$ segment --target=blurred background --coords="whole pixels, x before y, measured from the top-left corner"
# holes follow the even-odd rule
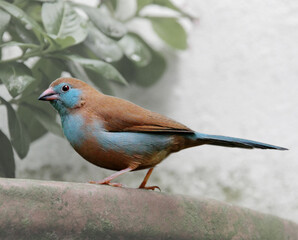
[[[293,0],[286,1],[270,0],[232,1],[228,0],[216,1],[172,1],[178,9],[168,8],[161,4],[146,6],[140,11],[141,19],[133,19],[138,6],[135,1],[119,0],[112,16],[126,25],[127,32],[135,32],[166,60],[156,65],[166,64],[164,71],[153,65],[150,71],[161,71],[157,76],[152,76],[152,82],[130,81],[128,70],[124,65],[114,65],[130,84],[126,86],[117,83],[106,85],[94,84],[103,90],[174,119],[199,132],[245,138],[289,148],[291,151],[257,150],[248,150],[206,146],[188,149],[172,155],[155,168],[148,185],[158,185],[164,192],[211,198],[273,214],[298,222],[298,160],[297,136],[298,128],[298,80],[298,47],[298,2]],[[46,133],[30,144],[30,150],[24,159],[20,160],[19,154],[14,154],[17,178],[23,178],[83,182],[102,179],[113,172],[94,166],[83,159],[74,151],[65,138],[50,133]],[[117,181],[122,182],[130,187],[138,187],[147,171],[138,171],[121,176]],[[10,136],[5,105],[0,105],[0,127],[5,135]],[[0,87],[0,96],[12,104],[16,103],[15,109],[19,108],[17,100],[13,100],[5,82]],[[2,60],[10,59],[18,56],[18,49],[7,45],[2,50]],[[149,16],[156,18],[160,16],[177,19],[179,26],[156,23]],[[162,36],[164,28],[175,26],[170,34],[181,33],[183,37],[177,35],[178,43]],[[30,69],[38,60],[36,56],[31,59],[21,59]],[[61,75],[80,75],[65,69]],[[148,71],[140,72],[136,76],[151,76]],[[4,43],[11,40],[9,34],[3,34]],[[6,66],[7,62],[1,62],[0,67],[0,74]],[[51,108],[50,104],[42,102],[42,108]],[[98,1],[90,1],[89,6],[96,6]],[[126,57],[133,62],[133,57],[126,52]],[[0,4],[1,9],[9,12],[6,7]],[[187,48],[183,42],[187,35]],[[6,154],[1,148],[2,157]],[[79,51],[71,47],[70,51]],[[85,67],[81,60],[77,62]],[[124,43],[124,50],[129,47]],[[79,4],[84,1],[75,1]],[[64,46],[59,49],[69,48]]]

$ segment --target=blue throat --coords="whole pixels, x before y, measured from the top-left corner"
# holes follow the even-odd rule
[[[62,127],[64,134],[72,146],[76,147],[81,145],[85,139],[85,135],[83,129],[84,121],[83,117],[79,114],[60,114],[62,125]]]
[[[52,100],[54,101],[50,101],[51,105],[56,109],[61,117],[62,120],[62,116],[64,116],[68,114],[68,110],[67,109],[64,105],[60,100]]]
[[[82,127],[85,122],[83,118],[80,114],[72,114],[70,110],[74,108],[80,103],[81,97],[81,90],[77,89],[71,89],[70,91],[63,93],[60,91],[61,87],[60,85],[65,85],[63,83],[59,85],[55,89],[58,93],[60,90],[59,99],[50,102],[53,107],[57,110],[61,118],[63,132],[66,137],[72,146],[80,146],[84,140],[84,133]]]

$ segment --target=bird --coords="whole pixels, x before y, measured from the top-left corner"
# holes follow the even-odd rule
[[[100,181],[91,181],[88,183],[109,185],[116,187],[123,187],[123,184],[112,182],[117,177],[128,172],[145,169],[149,169],[139,188],[150,190],[161,189],[157,186],[146,186],[147,182],[154,168],[162,161],[171,154],[187,148],[204,145],[211,145],[249,149],[257,148],[264,149],[289,150],[285,148],[255,141],[245,139],[200,133],[193,130],[184,125],[158,113],[146,109],[126,100],[112,96],[106,95],[100,92],[85,82],[71,77],[63,77],[57,79],[51,83],[49,87],[39,96],[38,100],[48,101],[59,113],[61,120],[63,132],[69,142],[76,152],[89,162],[99,167],[116,171],[116,172]]]

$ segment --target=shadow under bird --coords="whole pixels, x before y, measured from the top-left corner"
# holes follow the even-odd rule
[[[118,171],[110,176],[100,181],[92,181],[89,183],[104,184],[121,187],[121,183],[112,183],[111,180],[127,172],[144,169],[149,169],[144,179],[139,188],[154,190],[158,186],[145,186],[151,174],[154,167],[158,164],[170,154],[186,148],[207,144],[228,147],[234,147],[250,149],[256,148],[267,149],[288,150],[285,148],[245,139],[222,136],[205,134],[196,132],[181,124],[171,119],[159,114],[145,109],[128,101],[118,98],[102,94],[98,91],[83,81],[72,78],[60,78],[51,83],[50,87],[40,95],[39,100],[50,101],[51,105],[57,110],[60,115],[64,134],[75,150],[84,158],[88,161],[100,167]]]

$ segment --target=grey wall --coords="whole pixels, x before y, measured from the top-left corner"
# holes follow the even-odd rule
[[[150,184],[158,184],[164,192],[170,192],[215,198],[298,221],[298,160],[297,136],[298,128],[298,80],[298,47],[298,2],[294,0],[280,1],[281,0],[221,1],[211,0],[207,1],[185,1],[186,7],[190,8],[201,19],[190,29],[189,47],[187,51],[174,53],[167,49],[162,49],[170,60],[167,72],[161,81],[149,89],[144,89],[134,86],[127,89],[116,89],[117,94],[140,105],[173,118],[200,132],[233,136],[257,140],[290,148],[290,151],[244,150],[205,146],[186,150],[171,156],[156,168],[150,180]],[[52,135],[48,135],[33,145],[28,157],[23,161],[18,161],[17,174],[18,178],[31,178],[85,182],[89,180],[99,180],[112,172],[91,165],[78,156],[65,140]],[[138,186],[146,172],[142,171],[123,176],[119,180],[132,187]],[[161,44],[153,35],[149,37],[159,49]]]

